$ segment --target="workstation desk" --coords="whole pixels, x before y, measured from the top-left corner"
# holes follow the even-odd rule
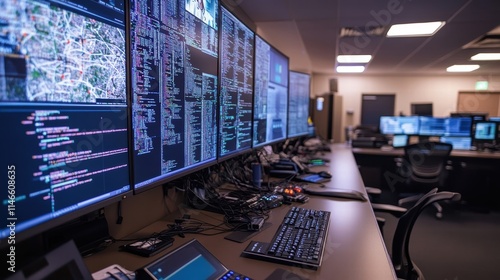
[[[448,162],[447,171],[448,173],[446,185],[444,190],[454,191],[462,194],[462,201],[470,203],[471,205],[478,206],[486,210],[500,207],[499,202],[496,198],[500,196],[500,152],[464,150],[452,150]],[[353,147],[351,149],[366,186],[375,187],[390,190],[394,189],[392,185],[396,182],[397,170],[396,159],[401,158],[404,154],[404,149],[400,148],[363,148]]]
[[[469,159],[485,159],[500,160],[500,152],[481,151],[465,150],[452,150],[450,157],[452,159],[468,158]],[[361,148],[353,147],[351,152],[355,155],[367,155],[388,156],[393,157],[400,156],[404,156],[404,149],[400,148]]]
[[[147,258],[119,251],[119,246],[127,243],[118,242],[98,253],[84,260],[91,273],[97,271],[113,264],[118,264],[126,269],[134,271],[150,263],[192,239],[197,239],[218,259],[228,268],[256,279],[266,279],[275,269],[280,268],[287,270],[308,279],[396,279],[395,273],[369,201],[361,201],[338,198],[311,196],[309,201],[303,204],[295,203],[272,209],[267,222],[269,226],[242,244],[224,239],[227,233],[211,236],[195,234],[186,234],[185,238],[176,237],[173,245],[157,255]],[[270,241],[286,213],[293,206],[321,210],[331,211],[330,225],[321,267],[317,270],[295,267],[247,258],[240,256],[251,240],[264,241]],[[332,152],[321,156],[330,160],[328,166],[316,167],[330,170],[333,176],[329,182],[325,184],[329,187],[357,190],[366,194],[366,190],[350,148],[342,144],[335,144],[331,146]],[[222,222],[223,218],[221,214],[197,209],[186,209],[181,213],[169,215],[134,234],[129,238],[141,237],[164,230],[167,224],[171,223],[182,214],[188,214],[195,218],[216,224]]]

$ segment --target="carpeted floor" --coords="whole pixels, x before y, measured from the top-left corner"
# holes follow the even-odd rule
[[[443,217],[440,221],[434,217],[435,211],[432,207],[428,207],[420,216],[413,230],[410,242],[410,255],[428,280],[477,280],[500,279],[500,211],[496,210],[487,213],[475,211],[461,205],[444,205]],[[377,213],[377,215],[386,218],[386,223],[384,227],[384,236],[388,251],[391,255],[391,245],[395,227],[398,220],[389,214]]]

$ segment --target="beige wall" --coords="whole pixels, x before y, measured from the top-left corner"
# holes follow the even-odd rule
[[[489,90],[494,91],[500,91],[500,76],[493,77],[469,76],[380,76],[350,75],[334,76],[330,75],[314,74],[312,84],[312,90],[311,94],[314,96],[329,92],[329,80],[335,77],[338,81],[338,94],[343,96],[343,104],[342,123],[344,127],[348,125],[356,125],[360,123],[361,103],[361,95],[364,93],[392,93],[396,94],[395,113],[401,112],[405,114],[410,114],[410,103],[433,103],[434,116],[447,116],[449,113],[457,111],[457,100],[459,91],[473,91],[477,80],[489,80]],[[348,115],[347,112],[354,112]]]
[[[184,199],[182,197],[183,193],[176,193],[175,188],[169,189],[168,196],[164,196],[163,189],[160,185],[150,190],[140,193],[136,195],[132,195],[121,201],[121,209],[123,220],[121,224],[116,224],[117,218],[118,203],[114,203],[105,207],[105,214],[109,229],[109,234],[115,238],[120,239],[134,233],[160,219],[167,214],[178,211],[182,208]]]

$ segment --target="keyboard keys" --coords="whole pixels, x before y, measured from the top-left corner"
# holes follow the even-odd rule
[[[326,240],[326,234],[329,226],[330,212],[299,207],[292,207],[285,216],[281,224],[278,228],[273,238],[266,249],[264,243],[252,242],[243,253],[247,256],[294,265],[302,265],[309,266],[316,268],[320,266]]]
[[[218,279],[221,280],[252,280],[250,277],[246,276],[234,271],[230,270],[223,276]]]

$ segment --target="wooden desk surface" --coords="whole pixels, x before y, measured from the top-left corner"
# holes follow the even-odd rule
[[[331,211],[331,221],[322,266],[317,270],[306,269],[241,257],[241,253],[250,241],[238,243],[224,239],[225,234],[210,236],[187,234],[185,238],[176,237],[173,246],[156,256],[148,258],[141,257],[118,251],[119,243],[113,245],[101,252],[91,257],[84,259],[90,271],[96,271],[113,264],[119,264],[128,270],[135,270],[157,259],[193,238],[197,239],[227,267],[256,279],[264,279],[279,267],[293,272],[306,278],[315,279],[396,279],[395,274],[382,237],[379,230],[370,202],[352,201],[346,199],[317,197],[312,197],[307,203],[303,204],[294,203],[292,206]],[[363,182],[350,149],[344,145],[333,145],[331,154],[323,155],[331,160],[328,168],[334,176],[327,186],[359,190],[366,193]],[[269,219],[265,222],[270,223],[270,227],[257,234],[250,240],[270,241],[283,217],[291,206],[285,205],[272,210]],[[176,216],[172,215],[154,223],[132,236],[142,236],[165,229],[167,223],[171,223],[176,218],[180,217],[180,213]],[[213,223],[221,223],[222,215],[210,212],[191,209],[185,209],[194,218]]]

